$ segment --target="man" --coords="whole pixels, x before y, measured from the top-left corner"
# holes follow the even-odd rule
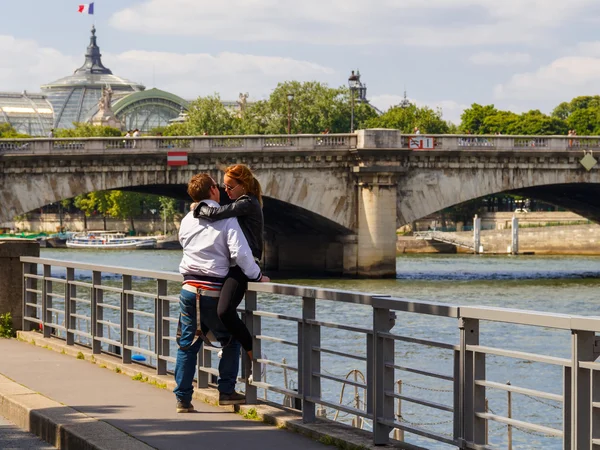
[[[184,283],[180,294],[179,345],[175,370],[177,412],[182,413],[194,411],[191,401],[193,393],[193,380],[198,352],[207,332],[211,331],[224,348],[219,364],[218,388],[219,392],[219,404],[224,405],[243,403],[246,397],[234,391],[239,367],[240,343],[233,339],[219,319],[217,313],[217,306],[221,287],[231,265],[238,265],[248,278],[255,281],[267,282],[271,280],[262,274],[236,218],[230,218],[214,222],[193,218],[193,213],[189,212],[180,224],[179,239],[183,249],[183,256],[179,269],[184,278]],[[202,202],[217,208],[220,194],[217,184],[208,174],[200,174],[192,177],[188,185],[188,193],[195,202]],[[197,330],[197,304],[199,302],[201,330]]]

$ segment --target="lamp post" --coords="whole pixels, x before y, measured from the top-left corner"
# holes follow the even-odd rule
[[[291,102],[292,102],[294,98],[294,94],[290,93],[287,94],[288,108],[288,121],[287,134],[290,135],[291,135]]]
[[[352,71],[350,76],[348,79],[349,86],[351,99],[351,125],[350,132],[353,133],[354,131],[354,104],[355,94],[356,90],[360,87],[360,76],[354,73],[356,71]]]

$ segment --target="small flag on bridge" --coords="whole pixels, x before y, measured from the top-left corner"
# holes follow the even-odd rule
[[[182,166],[188,164],[188,159],[187,152],[175,151],[171,151],[167,153],[167,166]]]
[[[93,15],[94,13],[94,4],[93,2],[89,4],[80,4],[78,8],[78,12],[84,14],[88,14]]]

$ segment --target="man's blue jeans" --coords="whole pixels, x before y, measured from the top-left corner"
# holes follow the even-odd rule
[[[196,311],[196,294],[186,290],[181,290],[180,297],[180,318],[181,334],[175,369],[175,380],[177,385],[174,392],[178,400],[188,404],[191,400],[193,393],[193,381],[197,359],[197,355],[202,345],[202,339],[198,339],[194,344],[190,346],[194,338],[197,326]],[[201,322],[202,330],[205,334],[210,330],[224,347],[222,357],[219,363],[218,389],[220,393],[229,394],[234,392],[239,366],[240,343],[233,339],[229,342],[231,336],[219,319],[217,313],[218,298],[213,297],[201,296],[200,303]],[[181,347],[188,348],[183,351]]]

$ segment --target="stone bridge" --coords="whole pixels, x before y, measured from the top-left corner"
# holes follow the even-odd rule
[[[249,164],[263,186],[266,235],[265,267],[269,270],[375,277],[395,275],[395,228],[442,209],[490,194],[512,191],[564,207],[596,221],[600,220],[600,174],[592,153],[600,148],[600,137],[464,136],[405,136],[394,130],[376,129],[341,135],[253,136],[151,138],[128,139],[115,138],[0,140],[0,222],[59,200],[98,190],[125,189],[186,199],[185,186],[194,173],[209,172],[218,180],[222,180],[221,169],[233,163]],[[168,151],[187,152],[188,164],[183,166],[167,166]]]

